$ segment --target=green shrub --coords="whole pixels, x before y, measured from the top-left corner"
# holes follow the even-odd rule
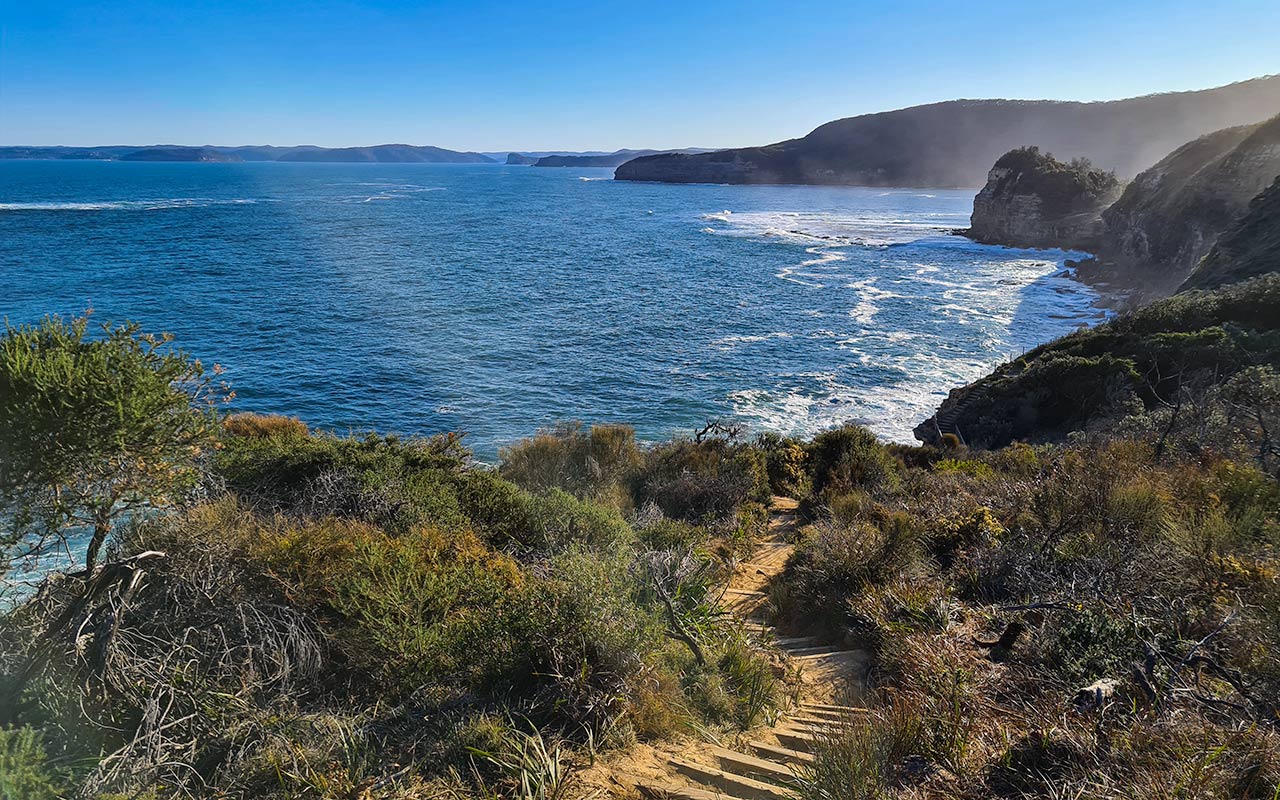
[[[582,499],[597,499],[616,504],[622,500],[618,490],[641,461],[641,454],[636,443],[634,429],[624,425],[593,425],[585,432],[581,423],[575,422],[540,431],[535,436],[501,450],[502,476],[530,491],[543,492],[552,489],[560,489]]]
[[[0,728],[0,800],[55,800],[63,796],[61,780],[50,771],[47,757],[39,732],[31,728],[22,727],[18,728]]]
[[[261,438],[299,436],[306,436],[310,433],[308,426],[298,418],[279,415],[264,415],[247,412],[228,415],[223,421],[223,432],[226,436],[235,437]]]
[[[892,489],[897,480],[896,464],[884,447],[869,430],[860,426],[847,425],[817,435],[809,446],[813,493],[819,496],[846,492],[857,489],[867,491]]]
[[[801,498],[808,490],[808,474],[807,463],[808,455],[802,442],[792,438],[770,433],[762,433],[756,440],[755,447],[764,453],[770,488],[773,494],[788,497]]]
[[[765,456],[761,451],[747,445],[735,444],[720,437],[701,441],[679,440],[656,446],[646,453],[644,463],[632,478],[632,492],[638,507],[652,501],[667,517],[693,522],[724,519],[735,516],[740,506],[749,501],[767,503],[771,496]]]

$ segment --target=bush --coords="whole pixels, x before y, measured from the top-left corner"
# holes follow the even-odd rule
[[[306,436],[310,433],[308,426],[297,418],[280,415],[266,415],[245,412],[228,415],[223,421],[223,434],[233,437],[266,438],[280,436]]]
[[[735,517],[741,505],[750,501],[767,503],[772,497],[764,453],[750,446],[732,443],[722,438],[713,438],[700,441],[678,440],[655,447],[645,454],[644,462],[632,480],[632,491],[638,507],[652,501],[666,516],[691,522],[702,522]]]
[[[766,466],[771,492],[776,495],[800,498],[808,491],[807,453],[802,442],[776,434],[764,433],[757,438],[755,447],[764,453]]]
[[[49,770],[47,757],[40,735],[36,730],[26,727],[9,729],[0,728],[0,800],[55,800],[63,796],[61,782]]]
[[[839,494],[853,490],[873,491],[878,489],[891,490],[896,483],[897,475],[895,463],[884,447],[869,430],[860,426],[847,425],[817,435],[809,447],[813,493],[818,496]]]
[[[502,450],[501,455],[503,477],[530,491],[543,492],[552,489],[560,489],[582,499],[597,499],[617,504],[623,499],[618,490],[642,459],[636,443],[634,429],[623,425],[593,425],[585,432],[581,423],[575,422],[540,431],[537,435]]]

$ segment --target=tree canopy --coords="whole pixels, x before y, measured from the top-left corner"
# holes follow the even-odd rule
[[[124,514],[169,504],[197,483],[197,462],[215,430],[217,390],[202,364],[172,347],[170,335],[145,334],[137,324],[103,325],[91,336],[88,314],[68,320],[51,315],[37,325],[7,326],[0,342],[0,497],[5,528],[2,543],[28,553],[41,551],[51,543],[64,541],[70,530],[92,530],[85,563],[91,571],[113,525]]]

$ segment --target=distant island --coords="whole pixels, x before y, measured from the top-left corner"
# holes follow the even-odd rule
[[[842,119],[822,125],[804,137],[764,146],[695,154],[670,154],[639,157],[621,165],[614,176],[620,180],[689,183],[857,185],[895,187],[975,187],[983,185],[992,162],[1012,148],[1033,144],[1062,158],[1088,157],[1101,168],[1127,179],[1184,143],[1220,128],[1255,123],[1280,112],[1280,76],[1269,76],[1206,90],[1151,95],[1110,102],[1067,102],[1040,100],[956,100]]]
[[[401,144],[385,144],[367,147],[327,148],[307,145],[290,147],[266,146],[208,146],[190,147],[169,145],[68,147],[60,146],[0,146],[0,160],[27,159],[58,160],[108,160],[164,162],[231,162],[254,161],[361,163],[496,163],[497,159],[481,153],[454,151],[436,147]]]

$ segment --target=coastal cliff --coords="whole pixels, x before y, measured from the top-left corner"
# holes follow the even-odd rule
[[[1101,262],[1096,271],[1101,278],[1124,278],[1128,272],[1171,287],[1179,285],[1213,246],[1218,237],[1246,212],[1249,202],[1280,175],[1280,115],[1263,123],[1220,130],[1185,144],[1136,177],[1116,202],[1103,213],[1104,233],[1100,248]]]
[[[1062,162],[1033,146],[1010,151],[999,159],[989,173],[987,183],[975,198],[968,236],[979,242],[1020,247],[1055,247],[1090,250],[1095,248],[1102,234],[1102,211],[1119,196],[1120,184],[1114,173],[1093,168],[1087,161]]]
[[[1202,91],[1161,94],[1108,102],[1072,102],[1005,100],[955,100],[827,122],[804,137],[764,146],[695,154],[668,154],[638,158],[620,165],[614,176],[621,180],[691,183],[774,184],[832,184],[917,187],[961,187],[982,185],[991,164],[1004,152],[1031,143],[1065,158],[1085,157],[1123,177],[1132,176],[1183,143],[1223,127],[1254,123],[1280,111],[1280,76],[1272,76]]]
[[[1259,275],[1280,270],[1280,176],[1268,188],[1251,201],[1248,212],[1220,237],[1212,249],[1182,285],[1178,291],[1210,289],[1250,279]]]
[[[535,164],[538,160],[538,156],[531,156],[520,153],[512,152],[507,155],[505,165],[516,165],[527,166]]]

